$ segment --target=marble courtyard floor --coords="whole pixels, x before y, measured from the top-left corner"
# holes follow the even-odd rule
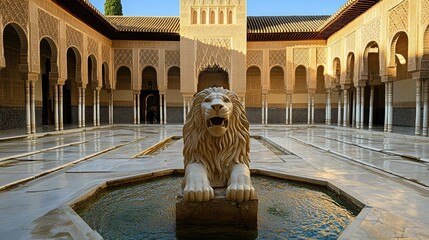
[[[111,180],[154,172],[183,168],[183,159],[182,155],[183,141],[179,138],[174,138],[167,146],[151,154],[146,150],[156,148],[157,144],[173,136],[181,136],[182,125],[114,125],[95,129],[77,130],[68,130],[61,133],[45,133],[28,137],[14,138],[0,141],[0,217],[0,239],[96,239],[101,237],[81,222],[69,205],[71,201],[88,192],[96,186]],[[366,206],[340,237],[342,239],[429,239],[429,138],[329,126],[294,125],[290,126],[260,126],[256,125],[251,127],[251,168],[255,171],[266,171],[287,176],[293,179],[303,179],[329,182]],[[273,151],[261,139],[266,140],[279,151]]]

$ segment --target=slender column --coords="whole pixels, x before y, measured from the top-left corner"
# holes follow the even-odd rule
[[[348,118],[349,108],[348,95],[348,91],[349,90],[345,89],[343,91],[343,106],[344,104],[343,111],[343,126],[346,127],[348,126]]]
[[[113,124],[114,122],[114,99],[113,90],[111,90],[111,92],[109,94],[109,124]]]
[[[268,123],[268,94],[265,94],[265,102],[264,100],[265,104],[265,125],[269,124]]]
[[[187,113],[186,109],[187,105],[186,103],[186,99],[184,96],[183,101],[183,114],[184,124],[186,121],[186,117]]]
[[[64,130],[63,113],[63,85],[59,85],[59,126],[60,130]]]
[[[328,90],[327,97],[328,112],[327,117],[327,124],[330,125],[331,123],[331,106],[332,108],[331,103],[331,92],[329,91]]]
[[[373,128],[373,115],[374,107],[373,109],[374,101],[374,87],[372,84],[370,87],[370,94],[369,111],[369,117],[368,128],[371,129]]]
[[[159,124],[162,124],[164,120],[163,104],[163,95],[161,94],[159,99],[159,103],[160,109],[159,108],[160,116],[160,120]]]
[[[25,83],[26,88],[25,89],[26,99],[25,97],[26,105],[26,124],[27,134],[30,134],[31,132],[31,110],[30,87],[30,81],[26,80]]]
[[[307,100],[307,124],[310,124],[311,122],[311,95],[312,94],[308,93]]]
[[[360,88],[358,85],[356,88],[356,128],[360,128]]]
[[[423,124],[422,135],[424,136],[428,136],[428,106],[429,88],[429,79],[428,81],[427,79],[423,81]]]
[[[261,108],[262,114],[262,124],[265,125],[265,94],[262,94],[262,110]]]
[[[85,94],[86,88],[82,88],[82,127],[85,127],[86,124],[84,123],[86,122],[85,119],[86,114],[85,107],[85,103],[86,99]]]
[[[58,113],[59,109],[58,102],[59,101],[58,96],[58,90],[59,86],[58,85],[54,85],[53,90],[54,88],[54,115],[55,127],[55,131],[58,131],[59,129],[59,117]]]
[[[385,112],[384,117],[385,115],[384,120],[384,132],[387,132],[388,126],[387,128],[388,122],[388,82],[385,82]]]
[[[79,87],[78,90],[78,126],[79,128],[82,127],[82,88]]]
[[[98,90],[96,91],[97,97],[96,101],[97,105],[96,103],[97,113],[97,126],[100,126],[100,114],[101,116],[100,111],[100,90]]]
[[[93,90],[93,126],[97,126],[97,90],[95,90],[97,89]]]
[[[163,98],[163,102],[164,116],[164,120],[163,124],[166,124],[167,122],[167,107],[166,100],[166,96],[164,93]]]
[[[363,87],[365,86],[361,87],[361,99],[360,104],[361,102],[360,107],[361,107],[360,122],[361,127],[359,128],[363,129],[364,127],[364,109],[365,103],[364,105],[365,101],[365,87]]]
[[[137,116],[136,101],[136,94],[133,94],[133,102],[134,118],[134,124],[137,124]]]
[[[328,94],[326,92],[325,95],[325,124],[327,124],[328,114],[328,103],[327,105],[328,101],[328,96],[327,98]]]
[[[421,121],[421,79],[416,79],[416,109],[415,128],[415,135],[420,135]]]
[[[387,130],[388,132],[392,132],[393,114],[393,82],[388,82],[388,123]]]
[[[141,123],[140,118],[140,93],[138,93],[137,96],[137,124],[140,124]]]
[[[290,110],[288,111],[290,111],[289,122],[291,125],[293,122],[293,98],[292,94],[288,95],[290,96],[289,107]]]
[[[36,133],[36,129],[35,112],[35,81],[31,81],[30,89],[31,105],[31,133]]]
[[[315,95],[313,92],[311,95],[311,124],[314,124],[314,120],[315,104]]]
[[[289,123],[289,94],[286,94],[285,105],[285,115],[286,117],[285,120],[287,126]]]
[[[342,117],[341,112],[341,90],[338,90],[338,121],[337,125],[340,126],[341,126],[342,119],[340,118]]]
[[[353,95],[353,104],[352,108],[353,106],[352,113],[352,127],[355,127],[356,125],[356,106],[357,108],[356,101],[356,89]]]

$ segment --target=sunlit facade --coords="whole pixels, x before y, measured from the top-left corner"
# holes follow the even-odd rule
[[[236,92],[245,104],[249,120],[254,124],[331,124],[354,128],[382,128],[390,132],[396,126],[414,127],[416,134],[428,136],[429,68],[429,0],[348,0],[333,16],[301,16],[247,17],[245,0],[219,0],[180,0],[180,17],[105,17],[85,0],[1,0],[0,5],[0,130],[21,129],[28,134],[37,132],[37,127],[46,126],[59,131],[66,126],[77,128],[119,123],[134,124],[147,124],[152,121],[160,124],[183,123],[190,105],[191,98],[197,91],[210,86],[222,86]],[[155,110],[155,119],[147,118],[149,109]]]

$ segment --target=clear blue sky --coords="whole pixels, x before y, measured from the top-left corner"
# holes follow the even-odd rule
[[[264,16],[293,15],[331,15],[337,11],[341,6],[347,2],[347,0],[247,0],[247,16]],[[125,16],[179,16],[179,4],[180,0],[122,0],[123,14]],[[100,12],[104,13],[104,4],[105,0],[89,0]]]

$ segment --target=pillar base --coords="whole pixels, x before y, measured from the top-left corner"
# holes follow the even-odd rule
[[[182,196],[178,196],[176,202],[176,221],[178,227],[187,228],[191,225],[198,226],[202,226],[224,224],[240,225],[247,229],[257,229],[258,199],[242,202],[235,202],[226,200],[225,196],[226,188],[214,188],[215,196],[213,200],[206,202],[190,202],[184,201]]]

